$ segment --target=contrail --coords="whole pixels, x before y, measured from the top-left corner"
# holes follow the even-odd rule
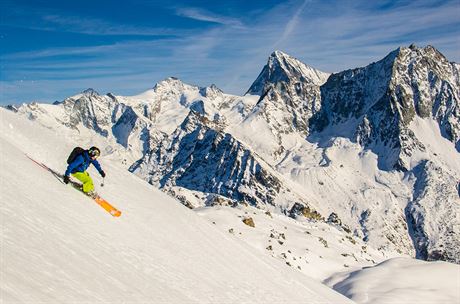
[[[297,10],[287,23],[284,29],[283,33],[280,38],[274,45],[273,49],[276,49],[277,46],[286,39],[288,38],[295,28],[298,22],[300,14],[302,13],[308,3],[312,2],[312,0],[305,0],[302,4]]]

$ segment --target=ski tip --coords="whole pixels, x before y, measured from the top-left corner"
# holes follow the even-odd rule
[[[118,210],[114,210],[110,211],[110,214],[115,217],[119,217],[121,216],[121,212]]]
[[[120,211],[114,207],[109,203],[105,200],[100,197],[98,197],[94,199],[96,202],[97,203],[110,214],[115,217],[117,217],[121,216],[121,211]]]

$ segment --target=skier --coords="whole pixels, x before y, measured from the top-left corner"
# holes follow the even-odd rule
[[[100,149],[94,146],[87,150],[84,150],[80,148],[81,150],[79,154],[75,156],[73,160],[71,158],[74,151],[78,151],[76,147],[69,158],[68,163],[69,164],[66,171],[64,175],[64,183],[68,184],[70,180],[70,174],[83,183],[83,192],[88,195],[92,197],[96,195],[94,191],[94,186],[93,181],[90,176],[86,171],[90,164],[93,164],[103,178],[106,176],[99,163],[96,159],[100,156]]]

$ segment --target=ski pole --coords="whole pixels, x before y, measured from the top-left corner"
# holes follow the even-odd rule
[[[103,176],[103,180],[100,186],[103,187],[104,187],[105,176],[104,178]]]

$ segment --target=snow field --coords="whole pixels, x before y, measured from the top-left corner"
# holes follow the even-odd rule
[[[62,135],[1,109],[0,163],[1,197],[1,257],[0,296],[3,303],[27,302],[34,303],[104,302],[118,303],[302,303],[307,299],[313,303],[350,303],[348,299],[316,281],[236,241],[174,200],[103,157],[99,160],[107,174],[104,188],[98,187],[100,194],[123,212],[121,218],[113,218],[91,200],[69,186],[62,184],[52,175],[28,159],[25,153],[57,170],[64,170],[67,153],[74,143],[66,140]],[[95,170],[90,170],[96,184],[100,181]]]
[[[361,270],[345,272],[335,275],[326,281],[328,285],[352,299],[358,303],[388,304],[393,303],[419,303],[423,304],[434,303],[460,303],[460,266],[440,261],[434,262],[428,262],[404,258],[395,258],[381,263],[373,267],[366,267]]]

